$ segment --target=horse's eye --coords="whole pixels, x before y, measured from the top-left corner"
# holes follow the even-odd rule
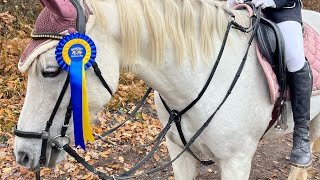
[[[47,68],[42,70],[42,75],[45,77],[54,77],[56,76],[60,73],[61,69],[60,67],[49,67]]]

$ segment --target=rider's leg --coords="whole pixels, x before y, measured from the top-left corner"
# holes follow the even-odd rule
[[[291,72],[295,72],[303,68],[305,63],[305,59],[303,41],[302,27],[300,22],[294,21],[285,21],[277,24],[279,27],[282,33],[284,38],[285,48],[285,57],[287,65],[288,71]]]
[[[310,99],[312,87],[312,78],[309,65],[305,60],[303,44],[303,37],[301,23],[296,21],[285,21],[278,24],[284,37],[285,45],[285,53],[287,65],[289,73],[288,79],[291,95],[291,99],[294,122],[295,123],[293,137],[293,148],[291,154],[290,160],[293,165],[301,167],[308,167],[311,163],[311,157],[309,137],[310,108]]]

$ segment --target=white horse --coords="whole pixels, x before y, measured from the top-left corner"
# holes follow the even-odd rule
[[[89,2],[96,16],[96,22],[87,34],[93,39],[98,49],[97,61],[104,77],[114,92],[118,84],[119,70],[122,66],[127,68],[160,93],[171,109],[181,110],[196,98],[206,81],[211,70],[219,50],[229,17],[225,10],[225,2],[209,0],[114,0],[107,1],[93,0]],[[221,169],[221,179],[236,180],[249,179],[252,158],[256,150],[259,140],[269,123],[273,106],[270,102],[266,80],[256,56],[254,43],[250,49],[248,59],[240,78],[229,98],[218,112],[210,124],[191,147],[192,151],[217,160]],[[19,130],[37,132],[41,131],[49,117],[68,73],[62,72],[53,77],[43,77],[42,72],[56,72],[58,68],[54,54],[55,48],[50,48],[20,69],[24,71],[28,69],[28,87],[24,105],[18,123]],[[220,64],[210,85],[199,102],[182,116],[182,129],[187,140],[191,138],[198,129],[214,111],[227,91],[244,54],[250,35],[232,29]],[[19,164],[29,169],[38,168],[41,145],[41,140],[16,137],[15,144],[15,155]],[[91,115],[103,107],[111,98],[91,69],[88,69],[87,76],[89,107]],[[173,165],[176,180],[187,180],[196,178],[196,160],[188,153],[184,153]],[[311,123],[310,133],[312,143],[320,136],[320,95],[311,98]],[[60,130],[70,98],[70,90],[68,90],[56,115],[50,133],[51,137],[60,134]],[[184,148],[175,127],[172,127],[166,138],[171,159],[175,157]],[[51,167],[60,162],[66,157],[66,153],[53,151],[47,146],[47,166]],[[304,20],[320,32],[320,14],[312,11],[303,11]],[[273,127],[264,137],[276,137],[293,131],[293,125],[291,107],[288,102],[288,121],[289,129],[284,132],[275,131]],[[154,94],[159,118],[164,125],[167,121],[169,116],[160,99],[158,94]],[[249,24],[248,13],[234,11],[237,21],[243,24]],[[66,134],[72,136],[72,122]],[[295,179],[296,174],[289,176]]]

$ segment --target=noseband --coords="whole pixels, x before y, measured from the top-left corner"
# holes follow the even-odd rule
[[[69,122],[71,118],[72,112],[71,99],[66,111],[64,123],[63,123],[60,134],[55,136],[49,140],[50,134],[50,129],[53,123],[54,118],[60,106],[64,96],[66,92],[70,82],[70,74],[68,74],[60,94],[48,121],[46,123],[46,127],[40,132],[31,132],[18,130],[17,124],[14,128],[14,134],[19,137],[31,139],[42,139],[41,153],[39,161],[40,167],[44,167],[46,163],[46,153],[48,142],[54,150],[63,150],[62,146],[58,145],[58,139],[62,138],[67,140],[67,144],[71,143],[70,142],[70,138],[65,134],[68,128]],[[85,15],[81,6],[77,0],[70,0],[76,9],[77,13],[77,18],[76,23],[77,31],[82,34],[85,34],[86,23],[85,19]],[[65,35],[56,33],[46,32],[37,33],[33,32],[31,38],[37,40],[46,40],[50,39],[55,40],[61,40]],[[112,91],[103,77],[97,63],[95,61],[92,66],[95,73],[98,77],[103,85],[107,90],[112,97]]]

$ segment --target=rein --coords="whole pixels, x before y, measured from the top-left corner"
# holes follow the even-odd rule
[[[166,125],[153,142],[155,144],[151,150],[144,158],[128,171],[120,175],[115,175],[109,176],[99,171],[89,164],[74,150],[69,146],[70,140],[66,133],[72,112],[71,101],[70,101],[66,111],[64,122],[62,126],[60,135],[58,135],[49,140],[50,134],[50,129],[54,118],[61,103],[70,81],[70,76],[69,73],[49,119],[46,124],[46,128],[40,132],[34,132],[20,131],[17,126],[15,126],[14,133],[17,137],[28,138],[42,139],[41,155],[39,162],[41,167],[45,166],[46,160],[46,151],[48,142],[54,150],[63,150],[73,157],[87,169],[97,175],[102,179],[116,179],[120,180],[124,179],[137,178],[143,175],[149,175],[165,168],[172,164],[175,161],[187,150],[191,155],[204,164],[207,165],[214,163],[212,160],[206,161],[200,161],[189,148],[191,146],[209,124],[228,98],[236,84],[244,67],[251,44],[254,38],[260,17],[255,15],[251,17],[254,22],[252,26],[247,28],[242,26],[235,22],[234,15],[231,14],[218,56],[207,81],[196,99],[191,102],[187,107],[180,111],[170,109],[166,102],[160,97],[165,107],[170,114],[168,122]],[[231,27],[246,33],[253,32],[248,42],[246,52],[230,86],[222,101],[213,113],[208,118],[205,122],[191,138],[188,142],[185,140],[181,127],[181,121],[182,115],[192,108],[201,98],[210,84],[213,77],[220,62],[227,40]],[[176,157],[157,168],[149,170],[139,175],[131,175],[143,165],[147,160],[151,158],[158,148],[167,133],[170,129],[173,122],[175,122],[182,141],[184,145],[183,149]],[[81,7],[77,0],[70,0],[75,7],[78,13],[77,20],[77,28],[79,33],[85,33],[85,17]],[[148,96],[152,89],[149,88],[143,98],[125,121],[99,136],[95,139],[102,139],[109,134],[113,132],[120,127],[134,115],[143,104],[144,101]],[[103,77],[96,61],[92,66],[95,73],[100,80],[102,84],[112,96],[112,91]],[[53,39],[57,40],[61,39],[62,34],[38,33],[31,36],[35,39]],[[57,139],[60,138],[67,138],[67,143],[62,146],[58,144]],[[36,179],[40,179],[40,169],[36,171]]]
[[[122,126],[133,117],[136,112],[140,109],[150,93],[151,93],[152,89],[150,86],[142,98],[137,104],[133,111],[130,113],[128,118],[111,129],[105,132],[100,135],[97,135],[99,136],[95,138],[95,140],[102,139],[108,135],[112,133]]]

